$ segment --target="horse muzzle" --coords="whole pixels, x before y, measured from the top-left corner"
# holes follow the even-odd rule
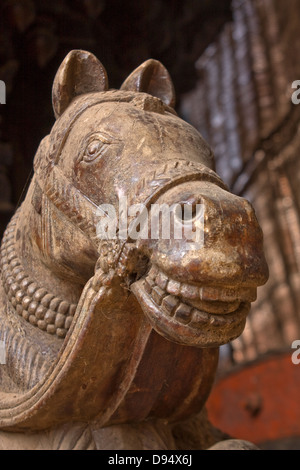
[[[268,269],[264,255],[262,232],[258,223],[252,206],[244,199],[231,194],[211,182],[195,181],[184,183],[167,191],[156,201],[160,208],[173,207],[173,222],[176,218],[176,208],[181,207],[182,237],[178,237],[174,225],[170,224],[170,238],[162,237],[164,220],[160,216],[160,238],[139,241],[139,247],[149,256],[151,268],[145,276],[130,287],[140,303],[144,312],[156,330],[168,339],[183,344],[201,347],[215,347],[232,340],[242,333],[251,304],[256,298],[257,287],[265,283],[268,277]],[[185,205],[190,207],[188,218],[183,217]],[[202,209],[197,215],[197,207]]]

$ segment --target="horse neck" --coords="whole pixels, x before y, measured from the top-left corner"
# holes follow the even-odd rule
[[[70,288],[67,282],[55,276],[43,263],[33,240],[35,235],[35,215],[31,214],[31,209],[25,200],[22,207],[15,214],[4,233],[1,250],[2,285],[7,298],[10,311],[14,309],[16,314],[47,333],[55,334],[59,337],[64,337],[72,321],[76,308],[76,303],[70,299]]]

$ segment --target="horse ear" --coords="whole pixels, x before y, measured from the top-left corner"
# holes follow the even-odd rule
[[[58,118],[67,108],[74,97],[82,94],[94,92],[104,91],[108,89],[108,80],[106,70],[98,59],[91,53],[81,50],[71,50],[61,64],[56,74],[53,85],[52,92],[52,101],[55,117]]]
[[[121,86],[121,90],[145,92],[159,98],[167,105],[173,107],[175,106],[175,93],[172,80],[167,70],[160,61],[149,59],[143,63],[131,73]]]

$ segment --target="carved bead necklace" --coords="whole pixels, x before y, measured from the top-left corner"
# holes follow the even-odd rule
[[[3,286],[8,299],[18,315],[22,317],[31,324],[50,334],[55,334],[60,338],[64,338],[71,324],[76,308],[76,304],[72,304],[50,293],[46,289],[42,287],[27,274],[23,268],[15,250],[15,228],[17,220],[18,211],[12,219],[4,233],[1,249],[1,271]]]

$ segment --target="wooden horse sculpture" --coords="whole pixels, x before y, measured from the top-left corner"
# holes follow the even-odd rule
[[[53,103],[56,121],[49,136],[42,140],[34,160],[34,175],[24,202],[9,224],[3,238],[1,251],[0,322],[0,339],[5,348],[5,364],[0,365],[0,448],[41,449],[146,449],[207,448],[218,441],[201,413],[213,382],[218,360],[218,347],[241,335],[251,303],[256,297],[256,288],[267,280],[267,269],[262,246],[262,234],[251,205],[245,200],[231,194],[214,171],[212,152],[197,131],[177,116],[174,110],[174,90],[169,74],[160,62],[150,59],[140,66],[126,79],[120,90],[110,90],[105,69],[93,55],[84,51],[71,51],[60,66],[53,84]],[[190,246],[187,239],[178,239],[171,228],[170,237],[132,236],[139,233],[137,221],[142,213],[131,209],[143,207],[150,213],[155,207],[188,206],[192,209],[189,219],[182,219],[182,225],[196,226],[199,221],[194,209],[203,206],[203,243]],[[180,437],[180,423],[194,422],[189,433],[193,444]],[[105,232],[103,220],[108,228],[114,223],[115,233]],[[109,208],[115,208],[117,221],[109,216]],[[119,207],[125,198],[128,210]]]

